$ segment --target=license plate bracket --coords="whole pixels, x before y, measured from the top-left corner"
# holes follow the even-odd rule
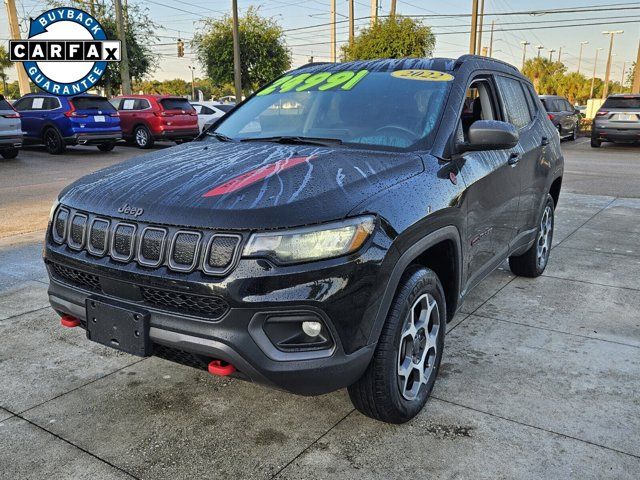
[[[149,311],[133,309],[99,299],[91,297],[86,300],[87,338],[93,341],[127,353],[143,357],[150,355],[150,341],[149,337],[150,319]]]

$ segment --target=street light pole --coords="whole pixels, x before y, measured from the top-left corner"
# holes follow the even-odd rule
[[[590,42],[586,41],[582,41],[581,43],[580,41],[580,47],[579,51],[578,62],[577,73],[580,73],[582,56],[583,52],[584,45],[588,44]]]
[[[10,31],[10,37],[14,40],[21,40],[15,0],[5,0]],[[30,93],[30,88],[29,79],[26,73],[23,62],[15,62],[15,66],[18,78],[20,96]],[[5,90],[5,95],[7,94]]]
[[[618,30],[614,31],[607,31],[601,32],[605,35],[610,35],[610,41],[608,55],[606,70],[605,77],[605,81],[602,98],[604,99],[607,97],[609,89],[609,83],[611,67],[611,63],[613,44],[615,34],[621,34],[625,32],[622,30]]]
[[[596,72],[599,52],[603,49],[600,47],[596,49],[593,72],[591,86],[590,94],[590,98],[593,98],[596,74]]]
[[[371,17],[370,21],[372,26],[376,23],[378,14],[378,0],[371,0],[371,11],[370,15]]]
[[[336,0],[331,0],[330,11],[330,61],[334,63],[336,62]]]
[[[524,69],[526,58],[526,54],[527,46],[530,45],[530,42],[526,41],[522,41],[520,42],[523,47],[522,62],[522,69]]]
[[[234,62],[234,80],[235,90],[236,104],[242,101],[242,92],[241,69],[240,49],[239,38],[238,11],[237,0],[232,0],[232,26]]]
[[[549,52],[549,61],[552,62],[552,59],[553,53],[557,52],[556,51],[555,49],[550,49]]]
[[[480,0],[479,12],[478,23],[477,42],[476,53],[480,53],[482,50],[482,38],[483,30],[484,10],[484,6],[485,0]]]
[[[489,52],[489,57],[492,57],[493,55],[493,44],[494,34],[495,20],[492,20],[490,33]]]
[[[354,0],[349,0],[349,46],[352,47],[354,42],[355,29],[354,26]]]
[[[621,85],[624,89],[625,81],[626,65],[626,61],[623,62],[621,81]]]
[[[132,93],[127,49],[126,38],[126,33],[124,23],[121,0],[114,0],[115,7],[117,31],[119,39],[121,43],[121,57],[120,68],[122,92],[125,95],[129,95]]]
[[[545,49],[543,45],[538,45],[536,46],[537,52],[537,58],[541,57],[540,56],[541,50]]]
[[[561,58],[562,52],[563,47],[561,46],[558,51],[558,57],[557,62],[561,62]]]
[[[470,42],[469,53],[472,55],[476,54],[476,46],[478,19],[478,0],[473,0],[472,5],[471,31],[470,34]]]
[[[195,94],[195,84],[194,75],[195,67],[193,66],[188,66],[191,72],[191,79],[192,101],[196,101]]]

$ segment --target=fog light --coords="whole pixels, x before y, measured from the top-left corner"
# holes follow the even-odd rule
[[[320,322],[312,321],[306,321],[302,323],[302,329],[307,336],[312,337],[316,337],[320,334],[322,329],[322,325]]]

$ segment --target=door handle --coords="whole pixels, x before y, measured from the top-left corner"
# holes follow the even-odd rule
[[[542,146],[546,146],[550,144],[548,137],[544,136],[541,140],[541,144]]]
[[[510,155],[507,163],[512,166],[517,164],[519,162],[520,158],[520,154],[516,152],[512,152]]]

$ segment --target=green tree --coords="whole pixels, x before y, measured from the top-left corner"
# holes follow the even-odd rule
[[[431,57],[435,46],[435,37],[430,27],[423,25],[421,21],[400,16],[381,19],[369,27],[364,29],[356,36],[352,45],[343,45],[342,50],[342,57],[343,61],[360,60],[365,60],[381,58],[423,57]]]
[[[153,45],[158,40],[154,33],[157,28],[156,24],[151,21],[147,9],[135,4],[129,3],[123,12],[126,26],[126,38],[130,77],[134,81],[140,81],[153,72],[157,66],[158,57],[152,52]],[[117,32],[115,12],[110,2],[94,2],[94,16],[102,25],[107,37],[111,39],[118,39]],[[97,85],[105,89],[106,93],[110,95],[118,93],[121,85],[119,62],[109,62],[105,73]],[[49,0],[49,4],[54,7],[59,6],[69,6],[89,11],[86,3],[75,0]]]
[[[291,65],[291,55],[285,45],[282,28],[272,19],[260,17],[256,8],[249,7],[244,16],[239,18],[239,31],[242,83],[243,90],[246,94],[269,82],[289,69]],[[206,19],[201,32],[194,35],[193,45],[196,50],[199,61],[214,84],[219,85],[230,84],[234,83],[233,68],[233,52],[232,19],[228,15],[220,19]]]
[[[553,62],[541,57],[536,57],[526,61],[522,70],[523,75],[527,76],[532,82],[536,91],[539,95],[552,94],[557,94],[557,84],[563,77],[566,71],[566,67],[560,62]]]
[[[5,70],[14,64],[9,60],[9,56],[6,48],[2,45],[0,45],[0,78],[2,82],[3,94],[7,89],[7,82],[8,76]]]

